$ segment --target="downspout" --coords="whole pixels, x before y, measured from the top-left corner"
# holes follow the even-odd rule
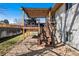
[[[63,43],[65,44],[66,42],[66,27],[67,15],[68,17],[66,10],[65,13],[65,19],[64,23],[63,34],[62,33],[64,41]],[[72,20],[68,33],[68,38],[69,40],[71,30],[73,26],[76,16],[76,13],[78,9],[78,6],[79,4],[78,4],[74,13],[75,13]]]
[[[72,28],[73,27],[76,16],[79,5],[78,3],[77,6],[74,12],[74,14],[70,27],[68,33],[68,39],[69,39]]]
[[[63,31],[62,35],[62,39],[64,44],[66,43],[66,25],[68,14],[67,16],[66,7],[65,9],[65,17],[63,30],[62,33]],[[66,4],[64,5],[66,6]]]
[[[23,29],[22,27],[23,31],[23,39],[25,39],[25,34],[24,23],[24,19],[25,15],[23,9],[21,7],[22,13],[22,23]]]

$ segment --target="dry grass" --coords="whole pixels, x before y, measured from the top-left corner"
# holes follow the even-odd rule
[[[10,39],[1,43],[0,44],[0,55],[3,55],[7,53],[10,47],[14,45],[16,43],[21,41],[22,39],[23,41],[23,35],[20,35],[13,38],[9,38],[11,39],[7,38]],[[5,39],[7,39],[6,37]]]

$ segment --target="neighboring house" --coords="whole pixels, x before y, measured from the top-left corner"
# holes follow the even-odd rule
[[[57,39],[61,38],[60,39],[62,40],[62,42],[66,43],[75,48],[79,50],[79,5],[75,3],[65,3],[67,4],[63,4],[59,7],[58,8],[55,12],[54,15],[51,15],[55,17],[52,19],[55,19],[57,23],[56,26],[57,29],[56,34]]]
[[[34,19],[29,19],[25,20],[25,26],[37,26],[36,20]]]
[[[25,24],[23,25],[28,26],[36,27],[35,26],[37,27],[38,26],[45,26],[45,23],[38,23],[37,20],[33,19],[27,19],[26,21],[25,19]]]

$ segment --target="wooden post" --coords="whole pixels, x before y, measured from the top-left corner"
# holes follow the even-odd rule
[[[48,21],[46,22],[49,24],[47,24],[49,32],[48,30],[49,37],[48,40],[48,45],[50,45],[51,40],[50,31],[50,27],[49,29],[50,23],[51,15],[51,11],[49,11],[48,17]]]
[[[23,30],[23,37],[25,40],[25,35],[24,24],[24,18],[25,14],[24,16],[24,11],[22,11],[22,20]],[[20,9],[22,10],[22,8]]]
[[[51,18],[51,11],[49,11],[49,22]]]
[[[38,19],[38,25],[39,31],[38,29],[40,35],[40,19]]]
[[[51,24],[51,20],[52,16],[51,18],[52,14],[51,16],[51,11],[49,11],[49,17],[48,21],[49,25],[50,29],[49,27],[50,31],[50,39],[48,40],[51,46],[55,47],[55,41],[53,33],[55,33],[53,31],[55,30],[51,28],[55,25],[53,25]]]

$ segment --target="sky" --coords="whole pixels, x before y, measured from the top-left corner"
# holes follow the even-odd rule
[[[0,3],[0,20],[8,19],[10,23],[12,23],[16,22],[15,19],[17,19],[17,22],[21,21],[22,17],[22,10],[20,10],[21,7],[30,8],[49,8],[55,5],[52,3]],[[41,19],[41,23],[42,22],[46,21],[43,19],[45,18]],[[27,17],[27,16],[26,15],[26,17]]]

